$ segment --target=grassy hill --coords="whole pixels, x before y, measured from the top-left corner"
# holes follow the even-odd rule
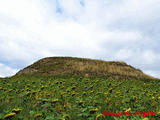
[[[43,75],[74,75],[91,76],[104,77],[108,77],[118,79],[134,79],[138,80],[139,79],[143,80],[150,79],[154,79],[154,78],[150,76],[145,74],[140,70],[133,67],[123,62],[111,61],[108,62],[100,60],[96,60],[80,58],[64,57],[52,57],[48,58],[42,59],[31,65],[29,66],[17,73],[17,75],[19,75],[24,74],[22,75],[29,74],[38,74],[36,73]]]
[[[63,57],[53,57],[49,58],[42,59],[27,67],[20,71],[14,76],[10,78],[0,78],[0,119],[23,120],[148,120],[152,119],[155,120],[160,120],[160,80],[145,74],[140,70],[133,67],[123,62],[119,62],[113,61],[108,62],[99,60],[95,60],[79,58]],[[103,116],[104,110],[115,112],[123,112],[127,111],[133,113],[132,115],[116,115],[118,116],[113,115]],[[151,111],[156,113],[156,116],[140,115],[134,115],[137,111],[142,112],[149,112]]]

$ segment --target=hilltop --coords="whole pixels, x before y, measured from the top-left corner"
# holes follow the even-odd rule
[[[126,64],[125,62],[119,61],[107,61],[91,59],[82,58],[64,57],[48,57],[50,58],[45,58],[40,60],[29,66],[18,72],[16,75],[34,74],[49,75],[67,75],[65,74],[72,75],[77,75],[90,76],[105,77],[117,79],[133,79],[137,80],[142,79],[140,80],[149,79],[154,79],[154,78],[150,76],[143,73],[142,71],[131,66]]]

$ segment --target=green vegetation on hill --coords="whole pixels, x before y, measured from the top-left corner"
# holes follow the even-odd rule
[[[42,59],[35,63],[31,65],[17,73],[17,75],[24,74],[35,74],[37,73],[45,75],[69,75],[67,74],[74,75],[81,75],[86,76],[84,75],[91,76],[108,77],[118,79],[137,79],[135,80],[142,79],[140,80],[149,79],[154,79],[154,78],[150,76],[145,74],[140,70],[133,67],[123,62],[109,61],[96,60],[80,58],[66,57],[50,57],[48,58]]]
[[[0,119],[21,120],[151,120],[160,120],[160,80],[154,79],[144,74],[140,71],[126,64],[121,62],[107,62],[95,60],[72,58],[47,58],[41,60],[19,72],[18,74],[10,78],[6,78],[0,79]],[[99,68],[105,68],[99,64],[111,64],[108,66],[113,65],[115,69],[117,65],[124,72],[125,69],[129,70],[130,69],[134,71],[140,72],[138,77],[143,76],[143,81],[139,78],[136,79],[137,76],[132,77],[130,72],[124,75],[117,72],[119,70],[112,70],[117,74],[113,74],[113,73],[108,76],[102,72],[104,74],[100,74]],[[102,116],[104,110],[116,112],[124,112],[128,110],[133,113],[137,112],[135,111],[150,112],[151,111],[156,112],[156,116],[145,116],[141,115],[133,116],[135,115],[127,116]],[[84,68],[82,67],[86,68],[79,73],[80,68]],[[69,70],[66,70],[67,67],[73,69]],[[95,68],[90,66],[95,65]],[[122,67],[128,67],[128,69]],[[81,66],[76,66],[79,64]],[[124,78],[123,80],[122,75]]]

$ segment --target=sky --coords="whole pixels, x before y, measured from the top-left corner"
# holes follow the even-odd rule
[[[0,77],[6,77],[14,75],[18,71],[44,57],[61,56],[81,57],[86,58],[99,59],[109,61],[123,61],[130,65],[142,70],[144,73],[160,78],[160,63],[159,65],[160,57],[160,16],[160,0],[0,0]]]

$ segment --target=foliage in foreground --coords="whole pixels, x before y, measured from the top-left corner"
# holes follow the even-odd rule
[[[26,75],[24,76],[18,76],[10,78],[0,79],[0,119],[23,120],[96,120],[94,119],[101,120],[148,120],[156,120],[160,119],[160,81],[156,80],[145,81],[137,80],[119,80],[103,78],[94,77],[90,78],[79,76],[52,76],[30,75]],[[103,111],[106,110],[116,112],[125,112],[128,108],[130,112],[134,113],[137,111],[147,112],[152,111],[157,113],[157,115],[152,117],[148,116],[145,117],[141,116],[109,116],[103,117]]]

